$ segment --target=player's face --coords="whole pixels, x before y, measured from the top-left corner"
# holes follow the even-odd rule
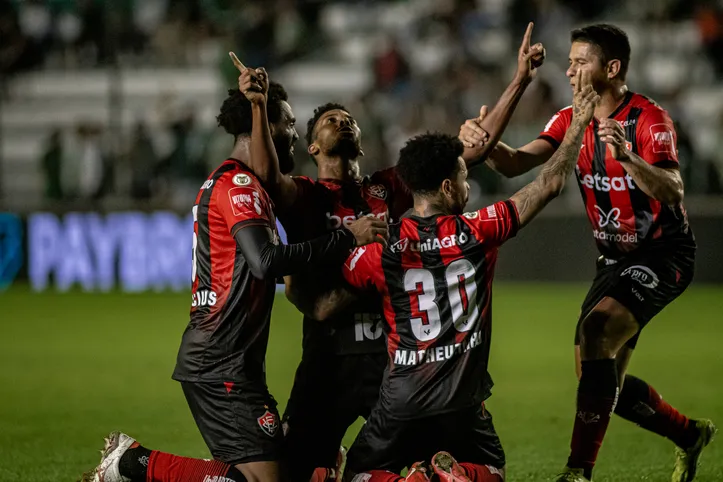
[[[320,152],[329,156],[338,156],[347,159],[356,159],[361,153],[361,132],[354,118],[347,111],[336,109],[324,113],[318,120],[314,128],[315,132],[314,140],[313,144],[316,145]]]
[[[590,76],[593,87],[597,92],[602,92],[606,89],[610,82],[608,78],[608,70],[606,65],[602,63],[601,53],[598,46],[585,42],[573,42],[569,56],[569,67],[566,74],[570,81],[570,86],[574,89],[575,77],[579,70],[590,73]]]
[[[279,121],[271,125],[273,142],[278,157],[280,170],[285,174],[290,173],[294,167],[294,144],[299,137],[295,127],[296,120],[290,106],[286,101],[281,101],[281,115]]]
[[[458,215],[463,213],[469,198],[469,185],[467,182],[467,178],[468,172],[464,160],[460,157],[458,160],[459,165],[455,176],[450,180],[449,187],[447,194],[448,206],[450,213]]]

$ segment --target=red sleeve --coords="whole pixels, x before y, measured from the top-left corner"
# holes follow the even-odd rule
[[[513,202],[509,200],[505,200],[481,209],[478,211],[462,214],[462,219],[471,228],[473,233],[480,242],[484,244],[490,244],[498,246],[516,235],[519,228],[519,215]]]
[[[650,164],[665,168],[675,167],[679,165],[677,149],[677,136],[673,122],[665,110],[657,106],[651,106],[642,113],[636,131],[637,154]]]
[[[232,172],[222,176],[214,188],[215,205],[232,235],[239,228],[246,225],[265,225],[271,227],[273,217],[271,204],[267,194],[256,179],[244,173]]]
[[[571,122],[572,114],[572,107],[570,106],[557,112],[548,122],[538,137],[538,139],[542,139],[548,141],[556,150],[563,140],[567,130]]]
[[[351,286],[360,290],[378,289],[378,281],[382,275],[381,260],[382,247],[379,243],[374,243],[369,245],[356,248],[351,254],[344,264],[342,268],[343,275],[345,279]]]

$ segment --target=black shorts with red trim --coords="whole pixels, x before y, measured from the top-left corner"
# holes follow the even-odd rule
[[[692,281],[694,272],[696,245],[692,239],[688,241],[659,245],[655,247],[640,249],[623,258],[614,260],[603,257],[598,258],[596,275],[589,291],[584,300],[575,333],[575,345],[580,343],[580,327],[583,320],[603,298],[610,297],[622,304],[633,314],[639,325],[639,332],[627,342],[627,346],[635,348],[641,331],[653,317],[680,295]]]
[[[283,433],[275,401],[264,384],[257,382],[225,382],[211,383],[181,382],[182,388],[192,414],[202,436],[214,459],[233,465],[261,461],[276,461],[281,459],[282,453]]]
[[[305,350],[296,372],[294,383],[283,419],[285,434],[285,459],[288,465],[287,472],[292,482],[308,482],[314,469],[318,467],[335,467],[340,444],[347,430],[359,417],[367,418],[378,401],[379,391],[389,355],[382,353],[337,355],[330,350]]]
[[[493,424],[491,415],[483,404],[468,409],[412,420],[401,420],[395,419],[377,407],[373,411],[366,423],[359,433],[348,454],[346,470],[352,474],[357,474],[371,470],[386,470],[396,473],[418,461],[429,461],[438,451],[446,451],[452,454],[457,461],[491,466],[501,470],[505,465],[505,454]]]

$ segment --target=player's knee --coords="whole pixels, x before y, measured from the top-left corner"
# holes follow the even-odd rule
[[[592,349],[605,355],[614,355],[616,350],[626,341],[637,332],[638,326],[636,320],[626,308],[613,299],[606,298],[591,311],[583,321],[580,327],[580,339],[582,348],[589,353]]]

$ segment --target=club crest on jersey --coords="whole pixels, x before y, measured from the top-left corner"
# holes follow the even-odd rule
[[[369,194],[374,197],[383,200],[385,200],[387,196],[387,192],[385,187],[383,185],[377,184],[375,185],[371,185],[368,190],[369,190]]]
[[[463,215],[464,217],[471,220],[476,219],[479,217],[479,213],[476,211],[472,212],[463,213]]]
[[[240,186],[246,186],[250,184],[251,180],[250,176],[243,174],[240,173],[235,175],[232,180],[235,185]]]
[[[625,146],[628,151],[632,151],[633,149],[632,143],[631,142],[626,140],[625,142]]]
[[[260,417],[257,420],[260,427],[265,433],[271,437],[273,437],[278,429],[278,421],[276,415],[272,413],[267,409],[265,413]]]

